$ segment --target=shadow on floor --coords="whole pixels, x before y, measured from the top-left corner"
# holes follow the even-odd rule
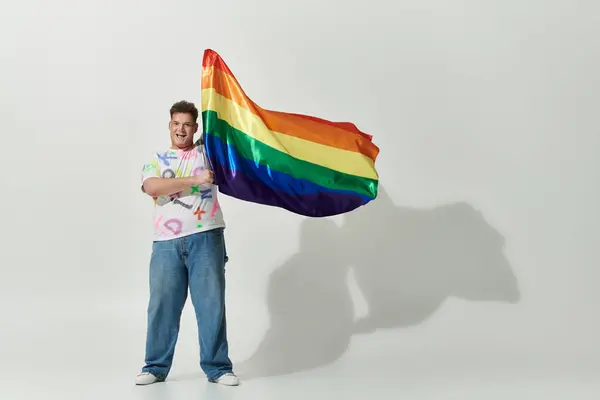
[[[244,379],[282,375],[320,367],[335,361],[345,353],[353,335],[369,333],[379,329],[401,328],[418,324],[431,317],[450,296],[467,300],[517,303],[520,297],[516,278],[503,252],[504,238],[486,222],[482,214],[466,203],[456,203],[430,209],[414,209],[396,206],[382,186],[378,198],[366,206],[345,215],[341,227],[327,219],[307,219],[302,223],[300,250],[270,276],[268,284],[268,307],[270,315],[270,327],[255,353],[247,360],[236,365],[236,372]],[[356,321],[348,277],[351,272],[368,308],[368,316]]]

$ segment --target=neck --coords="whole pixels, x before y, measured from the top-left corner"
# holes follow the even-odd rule
[[[186,151],[190,150],[194,148],[194,144],[192,144],[186,147],[180,147],[173,145],[172,144],[171,149]]]

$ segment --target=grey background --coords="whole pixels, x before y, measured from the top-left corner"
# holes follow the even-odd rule
[[[492,381],[504,388],[520,388],[516,382],[579,382],[598,373],[600,353],[598,223],[600,154],[599,3],[592,1],[454,1],[286,2],[114,1],[27,0],[2,4],[0,12],[2,159],[0,175],[2,226],[0,297],[0,346],[10,397],[46,388],[78,398],[82,393],[63,387],[65,377],[78,375],[77,382],[98,383],[85,372],[101,370],[105,380],[132,380],[143,360],[152,202],[139,191],[140,169],[154,149],[168,145],[168,108],[182,98],[199,103],[202,50],[212,47],[224,58],[250,97],[263,107],[352,122],[373,136],[381,151],[377,164],[383,186],[380,198],[357,212],[331,219],[309,220],[288,213],[221,197],[228,226],[228,315],[232,356],[241,376],[251,382],[293,379],[306,373],[333,380],[348,376],[372,379],[404,377],[416,386],[427,376],[439,376],[448,397],[455,386]],[[172,378],[185,383],[200,376],[192,308],[187,305]],[[45,383],[36,389],[23,383],[32,379]],[[543,395],[561,395],[555,386]]]

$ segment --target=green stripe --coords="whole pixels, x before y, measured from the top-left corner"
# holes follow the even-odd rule
[[[206,133],[219,137],[223,142],[233,146],[241,156],[260,164],[266,165],[265,159],[269,161],[269,167],[274,170],[288,174],[297,179],[305,179],[327,188],[352,191],[374,198],[377,193],[378,181],[371,179],[344,173],[298,159],[271,147],[230,126],[225,120],[219,119],[216,111],[208,110],[202,112],[203,125]]]

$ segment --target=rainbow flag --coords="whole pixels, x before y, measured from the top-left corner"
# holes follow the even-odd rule
[[[282,208],[301,215],[312,217],[325,217],[349,212],[376,198],[378,189],[378,175],[374,165],[380,149],[372,142],[372,136],[358,130],[354,124],[346,122],[333,122],[305,115],[273,111],[261,108],[248,97],[227,65],[215,51],[206,49],[203,57],[202,86],[202,112],[203,134],[207,155],[213,169],[215,181],[221,193],[246,201]]]

